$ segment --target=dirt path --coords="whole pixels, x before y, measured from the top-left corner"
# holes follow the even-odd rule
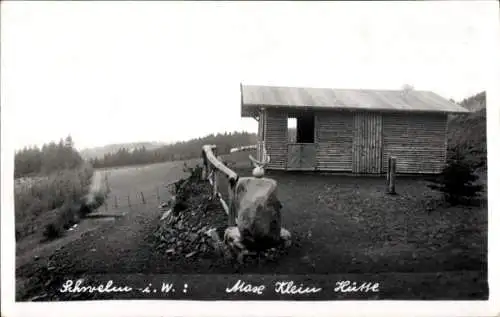
[[[92,231],[83,239],[78,240],[71,244],[61,249],[59,253],[53,259],[61,269],[60,273],[76,273],[83,272],[91,274],[94,273],[131,273],[144,272],[145,266],[150,262],[151,252],[151,245],[150,237],[156,226],[160,213],[157,206],[149,206],[145,208],[136,208],[130,211],[127,215],[120,219],[116,220],[114,224],[105,228]]]
[[[19,263],[16,275],[18,282],[17,297],[25,300],[44,291],[40,287],[48,282],[50,274],[44,274],[53,270],[58,276],[87,273],[85,274],[138,273],[147,271],[147,267],[151,263],[151,257],[154,253],[152,249],[151,233],[155,230],[160,214],[157,206],[149,206],[134,209],[115,221],[103,224],[96,228],[80,235],[54,252],[51,256],[48,254],[25,264]],[[46,249],[46,253],[51,252]]]

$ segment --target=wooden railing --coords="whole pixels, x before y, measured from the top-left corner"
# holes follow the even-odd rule
[[[234,226],[236,223],[236,215],[235,192],[237,182],[239,178],[238,174],[226,166],[217,156],[217,149],[215,145],[206,145],[202,147],[203,171],[204,178],[208,180],[212,186],[213,190],[212,199],[219,199],[228,216],[228,226]],[[219,181],[220,175],[228,180],[228,186],[220,186]],[[220,191],[226,191],[227,195],[225,195]],[[225,200],[223,196],[227,197]]]
[[[230,150],[230,154],[231,153],[242,151],[257,149],[259,147],[256,145],[250,145],[248,146],[243,146],[235,148],[233,148]]]

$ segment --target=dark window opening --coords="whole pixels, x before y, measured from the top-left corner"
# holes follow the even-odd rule
[[[289,132],[289,141],[292,143],[313,143],[315,142],[314,138],[315,134],[315,121],[314,114],[307,113],[300,115],[295,118],[290,118],[289,121],[288,134]],[[295,127],[290,127],[290,123],[295,123]]]

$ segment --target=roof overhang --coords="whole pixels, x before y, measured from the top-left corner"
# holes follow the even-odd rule
[[[301,106],[263,105],[252,104],[241,104],[241,117],[246,118],[258,117],[261,109],[272,110],[277,110],[292,114],[312,111],[315,112],[369,112],[392,113],[405,113],[412,114],[410,113],[429,114],[464,114],[469,113],[472,111],[466,110],[449,111],[429,110],[424,110],[414,109],[410,110],[402,109],[388,109],[362,108],[358,108],[342,106],[323,107]]]
[[[255,117],[259,115],[261,109],[274,109],[284,111],[290,113],[298,113],[306,111],[325,111],[332,112],[336,111],[365,112],[407,113],[452,114],[458,114],[471,113],[468,109],[447,100],[433,93],[433,98],[439,98],[438,102],[445,103],[446,107],[437,107],[427,106],[421,103],[420,106],[413,105],[408,99],[409,104],[401,103],[401,100],[395,103],[373,104],[367,100],[358,104],[346,104],[340,100],[332,100],[331,104],[327,102],[317,103],[312,105],[300,104],[300,100],[295,100],[299,102],[284,104],[280,104],[274,100],[272,104],[266,103],[256,103],[251,100],[245,100],[244,88],[252,87],[254,90],[256,86],[245,86],[240,83],[240,95],[241,99],[240,103],[241,117]],[[264,88],[258,91],[258,97],[259,101],[264,101],[267,99],[265,94],[269,92],[269,88],[274,89],[271,87],[261,86]],[[291,93],[296,92],[292,89],[304,89],[302,88],[289,88]],[[428,94],[428,92],[419,92],[420,94],[424,93]]]

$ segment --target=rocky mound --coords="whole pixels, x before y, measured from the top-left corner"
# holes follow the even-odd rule
[[[181,180],[175,184],[174,198],[167,203],[160,205],[160,208],[165,211],[158,227],[154,234],[157,239],[157,249],[166,252],[169,256],[173,258],[182,256],[187,258],[204,255],[211,256],[218,252],[217,246],[227,224],[227,216],[219,201],[211,199],[211,189],[209,183],[201,180],[194,172],[189,178]]]

